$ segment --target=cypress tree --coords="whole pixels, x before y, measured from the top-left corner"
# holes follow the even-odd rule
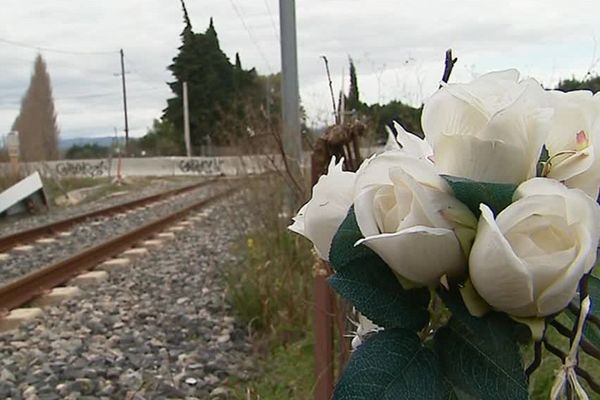
[[[351,111],[355,110],[359,110],[361,103],[359,97],[359,92],[356,73],[356,69],[352,58],[349,59],[350,69],[350,86],[348,96],[346,100],[346,110]]]
[[[22,161],[36,161],[55,160],[59,158],[59,130],[57,126],[51,83],[46,64],[41,55],[37,55],[29,87],[22,101],[20,113],[14,122],[12,129],[18,132],[20,144],[20,157]]]

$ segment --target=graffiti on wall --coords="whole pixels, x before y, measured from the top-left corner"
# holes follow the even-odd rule
[[[61,162],[56,164],[55,167],[56,173],[60,176],[74,176],[97,177],[103,176],[109,169],[109,164],[103,160],[98,162],[85,161],[67,162]]]
[[[223,160],[215,158],[211,158],[209,159],[193,159],[181,160],[179,163],[179,168],[181,172],[186,173],[191,173],[207,175],[221,174],[223,172],[221,167],[224,162]]]

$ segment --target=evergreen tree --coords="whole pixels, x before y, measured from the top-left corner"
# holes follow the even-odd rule
[[[102,146],[98,144],[92,143],[81,145],[73,145],[66,151],[65,155],[65,159],[71,159],[75,160],[86,159],[95,159],[104,158],[108,157],[110,152],[110,148],[106,146]]]
[[[351,111],[358,111],[361,107],[361,103],[359,97],[359,92],[356,73],[356,69],[352,58],[349,59],[350,69],[350,86],[348,95],[345,106],[346,110]]]
[[[408,131],[415,134],[421,138],[423,135],[420,121],[422,112],[422,108],[416,108],[397,100],[393,100],[388,103],[381,105],[377,103],[367,106],[365,114],[370,116],[374,126],[377,137],[383,140],[387,139],[386,127],[393,127],[393,122],[397,122],[401,125]]]
[[[168,84],[175,96],[167,101],[167,107],[164,111],[163,117],[172,123],[177,132],[183,132],[183,82],[187,80],[188,90],[190,125],[190,133],[192,145],[197,146],[204,144],[209,140],[218,143],[221,139],[217,130],[220,115],[229,110],[235,89],[234,78],[234,67],[220,48],[218,38],[212,18],[208,28],[203,35],[194,33],[187,13],[184,8],[185,27],[181,35],[183,44],[179,47],[179,53],[168,68],[177,80]],[[183,133],[178,138],[178,143],[183,144]]]
[[[34,68],[29,87],[22,101],[20,113],[14,122],[12,129],[18,132],[20,145],[20,157],[22,161],[33,161],[56,160],[59,156],[59,149],[58,145],[59,131],[56,122],[56,117],[50,79],[46,64],[41,55],[38,55],[35,61]]]
[[[600,76],[589,76],[584,79],[580,81],[574,78],[563,80],[560,81],[557,87],[557,89],[567,92],[577,90],[589,90],[595,93],[600,91]]]
[[[176,141],[176,133],[174,129],[173,124],[166,120],[161,120],[155,119],[151,128],[149,128],[145,136],[144,136],[138,140],[139,149],[145,151],[147,156],[164,156],[180,154],[180,149]]]
[[[183,126],[183,82],[187,82],[188,92],[191,143],[194,148],[209,143],[220,145],[229,145],[240,137],[245,137],[258,125],[266,122],[258,119],[268,120],[270,126],[278,126],[276,112],[280,99],[272,95],[270,91],[277,86],[273,84],[274,76],[266,77],[259,76],[254,68],[247,70],[243,68],[239,54],[235,54],[235,60],[233,65],[220,48],[218,37],[213,19],[204,33],[195,33],[183,1],[181,0],[184,17],[184,28],[181,34],[181,45],[178,53],[168,68],[176,79],[168,84],[175,96],[167,100],[167,106],[163,112],[162,122],[171,126],[169,142],[176,144],[181,155],[184,149]],[[155,133],[159,136],[164,136],[163,130],[159,130]]]

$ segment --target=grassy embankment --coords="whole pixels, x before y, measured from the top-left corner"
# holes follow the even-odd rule
[[[312,295],[312,273],[315,259],[309,242],[287,230],[288,220],[279,216],[282,205],[280,180],[274,177],[266,181],[257,182],[252,186],[249,204],[259,224],[234,249],[240,256],[241,262],[233,267],[227,274],[228,299],[236,312],[239,320],[245,325],[252,338],[258,363],[257,373],[247,381],[231,383],[233,399],[259,399],[263,400],[290,399],[308,399],[312,397],[314,376],[311,313]]]

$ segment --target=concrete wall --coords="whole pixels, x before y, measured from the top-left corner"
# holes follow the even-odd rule
[[[247,156],[192,157],[125,158],[121,160],[121,176],[183,176],[187,175],[212,176],[233,176],[263,173],[283,169],[282,157],[278,155],[251,155]],[[28,175],[38,171],[43,176],[70,177],[101,177],[116,176],[118,167],[119,161],[114,159],[63,160],[40,163],[20,163],[21,175]],[[0,163],[0,176],[10,175],[10,163]],[[382,151],[380,147],[362,149],[362,154],[367,155]],[[310,155],[307,151],[304,155],[304,169],[310,168]]]
[[[191,157],[124,158],[120,160],[120,167],[122,176],[188,176],[192,175],[205,176],[218,176],[222,175],[233,176],[269,172],[281,167],[281,156],[256,155],[257,156],[200,157]],[[101,177],[116,176],[119,165],[119,159],[94,159],[92,160],[64,160],[39,163],[21,163],[22,174],[28,174],[39,171],[42,176],[73,177]],[[0,174],[10,174],[10,164],[2,163],[0,167]]]

